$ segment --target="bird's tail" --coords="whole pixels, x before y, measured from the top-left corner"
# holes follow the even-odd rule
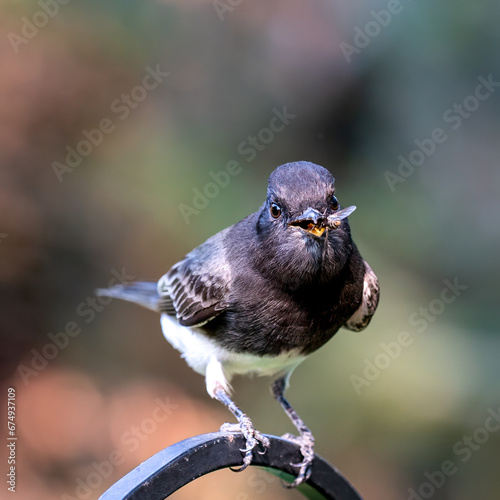
[[[133,283],[116,285],[106,289],[100,289],[96,290],[97,295],[115,298],[135,303],[154,311],[159,312],[160,297],[157,290],[157,282],[135,282]]]

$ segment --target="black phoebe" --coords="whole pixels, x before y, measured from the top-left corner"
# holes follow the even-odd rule
[[[251,421],[230,398],[232,376],[255,373],[272,377],[271,393],[281,405],[299,432],[299,437],[286,436],[299,444],[304,460],[297,466],[298,474],[291,486],[297,486],[308,479],[314,454],[314,439],[311,432],[289,404],[283,395],[292,371],[310,354],[322,346],[342,327],[358,332],[367,326],[378,304],[379,288],[377,277],[361,255],[352,240],[347,217],[356,207],[341,208],[335,195],[334,178],[325,168],[309,162],[295,162],[279,166],[269,177],[266,201],[257,212],[218,233],[189,253],[169,270],[157,283],[141,282],[99,290],[100,294],[135,302],[160,313],[164,336],[194,370],[205,376],[208,394],[226,405],[238,420],[238,424],[224,424],[223,429],[243,432],[246,441],[241,471],[250,464],[253,450],[259,441],[265,447],[269,446],[268,440],[255,429]]]

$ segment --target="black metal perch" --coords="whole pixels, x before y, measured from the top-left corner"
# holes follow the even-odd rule
[[[216,432],[190,438],[175,444],[157,453],[119,480],[101,496],[99,500],[163,500],[185,485],[204,475],[224,468],[241,466],[242,457],[240,449],[245,448],[245,441],[242,434],[229,434],[225,432]],[[315,455],[311,476],[307,482],[296,489],[309,499],[346,500],[363,500],[351,484],[341,475],[339,471],[319,456]],[[254,452],[251,465],[263,468],[289,482],[293,481],[297,469],[289,464],[301,462],[302,458],[298,445],[278,437],[267,435],[271,444],[264,454]]]

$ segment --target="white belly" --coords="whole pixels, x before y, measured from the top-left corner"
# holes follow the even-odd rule
[[[230,390],[229,383],[233,375],[241,375],[256,374],[262,376],[276,377],[289,373],[304,360],[305,356],[301,355],[296,351],[291,351],[278,356],[261,356],[243,353],[238,353],[221,348],[212,340],[195,328],[191,328],[180,326],[175,318],[164,313],[161,317],[161,324],[163,333],[168,342],[176,349],[181,352],[182,356],[193,370],[200,374],[206,376],[207,388],[209,395],[213,396],[215,382],[220,383],[226,390]]]

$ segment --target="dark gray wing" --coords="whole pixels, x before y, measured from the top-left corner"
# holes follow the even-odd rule
[[[225,239],[227,232],[231,230],[231,227],[218,233],[186,255],[184,259],[173,266],[158,282],[158,292],[160,296],[160,311],[177,317],[181,326],[201,326],[216,317],[228,307],[227,300],[231,284],[231,270],[226,256]]]
[[[343,327],[353,331],[361,331],[368,325],[377,307],[379,301],[380,289],[378,279],[373,271],[366,261],[364,261],[365,270],[362,301],[359,307]]]

